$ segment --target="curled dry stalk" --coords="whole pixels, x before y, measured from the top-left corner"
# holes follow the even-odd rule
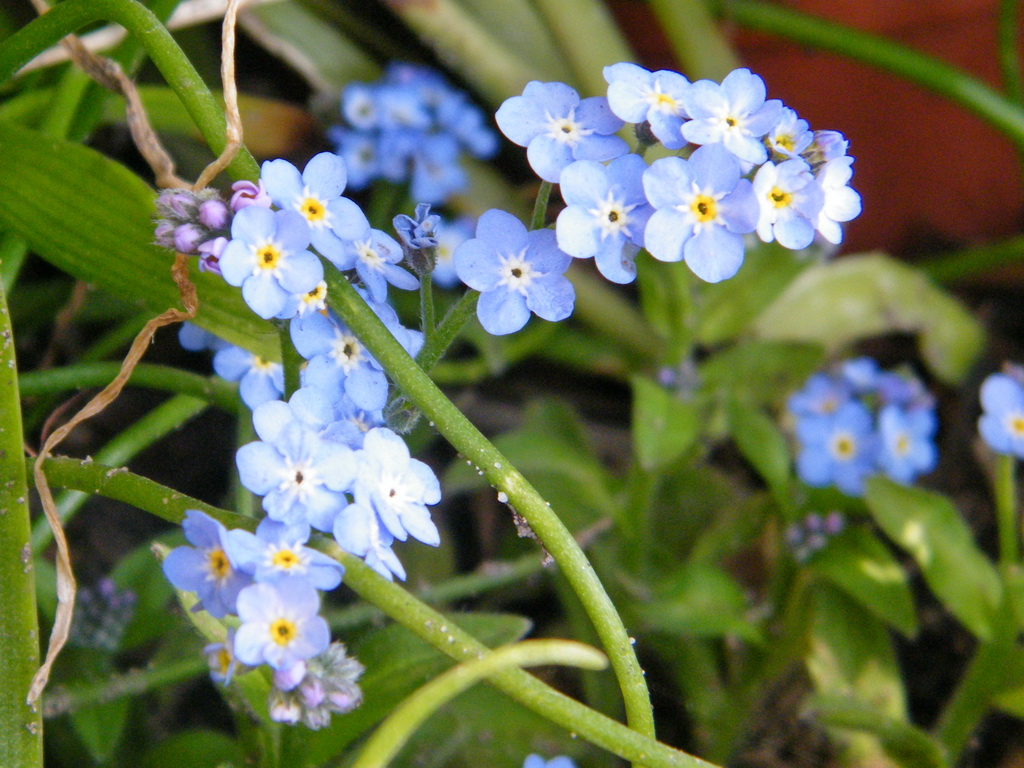
[[[66,536],[42,466],[60,442],[81,422],[99,413],[117,399],[158,329],[164,326],[192,319],[198,310],[197,290],[189,278],[188,255],[177,252],[171,271],[172,278],[178,288],[183,309],[171,308],[149,321],[135,338],[117,376],[69,420],[46,437],[35,461],[33,475],[46,518],[53,531],[57,550],[56,564],[58,605],[45,659],[33,678],[27,697],[28,704],[33,706],[45,689],[53,663],[69,637],[76,587]],[[133,141],[153,171],[159,188],[181,188],[189,185],[175,175],[174,163],[150,125],[136,88],[117,63],[89,51],[76,36],[70,35],[62,41],[74,63],[100,84],[125,98],[128,125]],[[222,78],[227,111],[226,145],[219,157],[206,168],[192,187],[193,191],[201,190],[230,163],[241,146],[242,132],[235,79],[234,55],[237,12],[242,0],[229,0],[223,24],[222,41]],[[48,9],[43,0],[32,0],[37,11],[42,14]]]

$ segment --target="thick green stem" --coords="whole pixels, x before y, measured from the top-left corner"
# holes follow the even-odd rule
[[[39,642],[32,551],[29,541],[30,532],[27,479],[14,342],[5,292],[0,287],[0,479],[0,565],[0,660],[0,765],[16,768],[41,768],[43,764],[42,749],[42,722],[39,712],[25,704],[30,684],[39,664]]]
[[[216,377],[205,377],[170,366],[140,363],[133,369],[129,383],[133,385],[187,395],[204,400],[222,409],[234,413],[238,403],[237,385]],[[95,363],[81,363],[22,374],[18,379],[22,397],[28,397],[61,393],[75,389],[106,386],[120,372],[121,362],[99,362]]]
[[[1016,482],[1015,478],[1016,458],[1012,455],[1002,454],[997,457],[994,481],[994,493],[999,535],[999,563],[1004,567],[1017,563],[1019,555],[1019,541],[1020,533],[1018,525]]]
[[[623,758],[655,768],[714,768],[709,763],[660,743],[592,710],[562,694],[521,670],[508,670],[491,676],[490,682],[513,699],[578,736]],[[56,457],[47,460],[43,468],[51,485],[84,491],[127,502],[169,522],[181,523],[188,508],[204,511],[230,528],[256,529],[257,520],[225,511],[128,472],[81,460]],[[318,547],[340,561],[346,568],[345,583],[364,599],[373,604],[438,650],[456,660],[477,658],[489,649],[399,586],[384,579],[358,558],[344,552],[332,542],[321,539]]]
[[[436,323],[432,279],[429,272],[422,275],[420,279],[420,306],[421,328],[426,345],[436,332]]]
[[[115,22],[126,28],[144,47],[155,65],[180,99],[206,141],[215,153],[220,153],[226,145],[224,115],[209,90],[188,59],[156,16],[140,3],[121,0],[66,0],[24,27],[0,44],[0,83],[4,83],[14,76],[18,69],[39,53],[57,43],[64,37],[95,21]],[[233,178],[256,178],[259,173],[258,165],[244,146],[227,169]]]
[[[475,660],[464,662],[433,679],[405,699],[374,732],[353,764],[353,768],[385,768],[400,751],[418,727],[446,703],[472,686],[498,671],[512,668],[554,664],[575,666],[587,669],[604,669],[607,665],[607,658],[594,648],[576,642],[557,640],[531,640],[504,647]]]
[[[536,490],[444,395],[370,309],[343,275],[330,269],[327,276],[332,306],[385,369],[405,396],[423,412],[446,439],[481,471],[495,488],[507,495],[510,504],[529,524],[547,550],[556,560],[586,609],[608,654],[623,693],[629,725],[642,734],[652,736],[654,732],[653,717],[645,678],[622,620],[574,537]]]
[[[892,73],[934,92],[973,112],[1004,133],[1020,147],[1024,147],[1024,110],[981,81],[944,62],[880,37],[848,28],[831,21],[790,10],[776,3],[769,3],[758,0],[716,0],[715,4],[723,16],[744,27],[780,36],[801,44],[837,53]]]

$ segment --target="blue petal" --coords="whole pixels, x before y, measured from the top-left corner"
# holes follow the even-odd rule
[[[530,316],[530,311],[527,306],[526,299],[520,293],[508,290],[503,287],[499,287],[494,290],[481,294],[478,301],[477,310],[477,316],[485,330],[493,335],[504,335],[518,331],[525,325]]]
[[[558,248],[571,256],[578,258],[592,258],[601,247],[599,231],[596,218],[580,205],[571,205],[561,211],[556,222],[556,232]]]
[[[702,230],[685,244],[684,251],[686,263],[696,275],[707,282],[716,283],[734,276],[744,261],[744,246],[742,237],[717,226]]]
[[[652,256],[661,261],[668,262],[676,262],[683,259],[685,245],[692,235],[693,231],[692,226],[688,224],[687,216],[671,208],[666,207],[655,212],[648,221],[644,235],[645,247]]]
[[[307,164],[302,174],[302,180],[310,189],[313,193],[323,198],[333,198],[339,196],[344,190],[347,180],[347,173],[344,160],[338,155],[328,152],[323,152],[314,156]]]
[[[260,178],[267,193],[275,205],[281,208],[290,208],[297,199],[301,197],[303,185],[303,180],[297,168],[288,161],[280,159],[266,161],[262,164]]]
[[[526,306],[541,318],[550,321],[560,321],[571,315],[574,307],[575,294],[573,285],[564,275],[556,274],[547,274],[533,280],[527,291]]]

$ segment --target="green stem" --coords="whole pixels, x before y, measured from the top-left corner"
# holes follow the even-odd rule
[[[191,679],[208,668],[204,657],[191,655],[182,659],[134,670],[107,678],[99,682],[92,682],[71,686],[56,686],[48,689],[44,698],[43,717],[50,718],[79,710],[85,707],[108,702],[123,698],[137,696],[160,687]]]
[[[959,250],[951,254],[936,256],[915,264],[934,280],[940,283],[951,283],[1004,266],[1021,262],[1024,258],[1024,237],[1015,237],[1002,242]]]
[[[328,270],[327,277],[332,306],[393,379],[402,393],[422,411],[448,441],[480,470],[494,487],[508,496],[510,503],[531,527],[547,550],[556,560],[586,609],[609,656],[623,694],[629,724],[641,734],[653,736],[654,725],[647,685],[628,634],[619,615],[574,537],[536,490],[443,394],[369,308],[345,277],[335,270]]]
[[[421,329],[424,335],[425,340],[424,345],[429,342],[432,337],[436,332],[435,323],[436,325],[432,279],[430,273],[424,273],[420,279],[420,303]]]
[[[1015,476],[1016,460],[1013,455],[1001,454],[997,456],[994,483],[994,493],[999,535],[999,563],[1004,567],[1017,563],[1019,555],[1019,539],[1016,482]]]
[[[170,34],[155,15],[140,3],[121,0],[67,0],[53,6],[50,11],[37,18],[0,44],[0,83],[5,83],[16,74],[17,70],[37,54],[56,44],[64,37],[95,21],[116,22],[125,28],[141,42],[155,65],[180,99],[206,141],[215,153],[220,153],[226,145],[224,115],[208,88]],[[234,179],[255,178],[259,175],[259,168],[249,152],[243,147],[227,169]]]
[[[140,363],[133,369],[129,383],[133,385],[186,395],[200,399],[234,414],[239,401],[237,385],[215,376],[205,377],[170,366]],[[105,386],[117,375],[121,367],[119,362],[77,363],[62,367],[24,373],[18,378],[22,397],[27,397],[56,394],[76,389]]]
[[[536,230],[544,228],[546,224],[546,218],[551,190],[552,190],[552,183],[547,181],[542,181],[539,187],[531,219],[531,230]]]
[[[671,43],[673,51],[683,70],[691,79],[709,78],[718,81],[740,65],[737,57],[709,13],[708,4],[705,0],[650,0],[649,4],[657,17],[660,25]]]
[[[301,368],[306,363],[304,359],[295,347],[290,334],[290,324],[286,321],[274,321],[278,328],[282,363],[284,372],[284,400],[288,399],[301,387]]]
[[[416,729],[445,704],[475,684],[497,672],[512,668],[546,665],[565,665],[595,670],[607,668],[607,658],[594,648],[577,642],[558,640],[531,640],[503,647],[478,659],[462,663],[433,679],[402,701],[377,728],[353,763],[351,768],[385,768],[408,741]]]
[[[1021,62],[1018,48],[1020,31],[1019,18],[1019,0],[1000,0],[998,19],[998,48],[1003,87],[1007,96],[1018,105],[1024,104],[1024,81],[1022,81]]]
[[[5,230],[0,235],[0,276],[1,288],[5,293],[11,290],[19,274],[27,256],[28,250],[27,243],[10,230]]]
[[[418,364],[426,371],[430,371],[444,355],[468,321],[474,316],[479,293],[468,288],[461,298],[451,306],[440,323],[426,339],[423,347],[416,358]]]
[[[521,670],[514,669],[494,674],[490,681],[513,699],[578,736],[621,757],[654,768],[714,768],[709,763],[660,743],[588,708]],[[180,524],[187,509],[200,509],[230,528],[254,530],[258,521],[220,509],[134,474],[82,460],[55,457],[45,461],[44,470],[51,485],[79,490],[126,502],[169,522]],[[320,538],[319,547],[346,567],[345,583],[358,594],[441,652],[459,661],[476,658],[489,649],[399,586],[383,578],[358,558],[343,551],[334,543]]]
[[[206,408],[208,402],[186,395],[176,395],[155,408],[112,439],[97,452],[95,460],[103,464],[120,466]],[[56,500],[57,511],[64,524],[88,501],[88,494],[72,491],[60,495]],[[44,516],[36,520],[32,530],[32,547],[38,553],[52,541],[53,532]]]
[[[758,0],[716,0],[714,5],[724,17],[744,27],[777,35],[801,44],[837,53],[901,77],[936,93],[973,112],[1004,133],[1019,146],[1024,147],[1024,111],[992,88],[961,70],[932,57],[917,52],[881,37],[845,27],[830,20],[819,18],[790,10],[776,3],[769,3]]]
[[[28,491],[14,340],[4,291],[0,287],[0,476],[5,481],[0,484],[0,593],[3,597],[0,613],[0,709],[0,765],[21,768],[42,768],[42,722],[39,712],[28,707],[26,697],[34,674],[39,665],[39,640],[30,536]]]

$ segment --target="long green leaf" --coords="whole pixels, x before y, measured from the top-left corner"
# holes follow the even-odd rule
[[[38,133],[10,123],[0,122],[0,154],[4,159],[4,171],[0,176],[0,221],[25,240],[37,254],[76,277],[133,302],[154,315],[180,303],[178,292],[169,274],[174,254],[153,244],[154,191],[125,167],[86,147],[45,137]],[[213,274],[197,272],[191,276],[198,289],[200,308],[194,322],[227,340],[274,360],[279,356],[277,335],[271,325],[255,316],[245,305],[238,291]]]

